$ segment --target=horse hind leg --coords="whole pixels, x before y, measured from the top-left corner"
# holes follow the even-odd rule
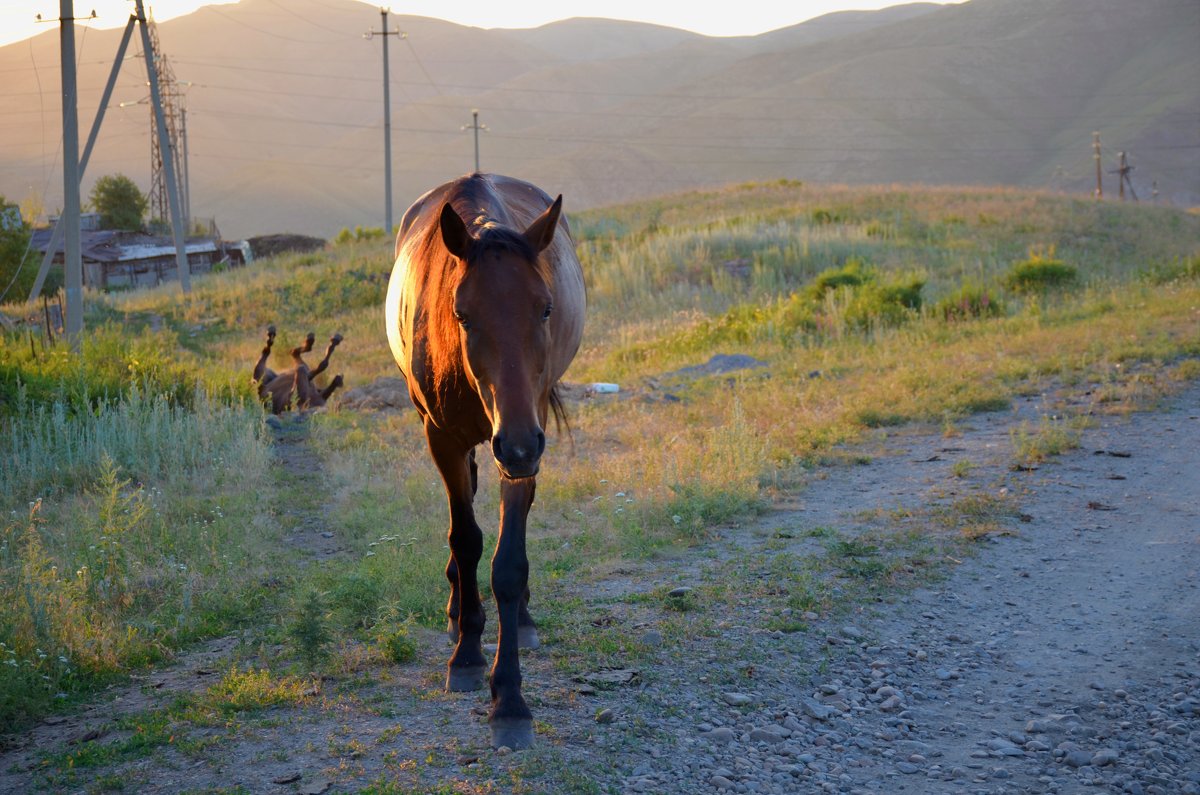
[[[344,380],[343,375],[339,373],[335,376],[327,387],[319,392],[321,398],[323,403],[329,401],[328,400],[336,390],[344,385]]]
[[[540,640],[535,623],[528,609],[530,594],[529,588],[527,586],[519,603],[517,627],[519,648],[526,649],[540,649]]]
[[[297,407],[301,409],[316,408],[324,405],[325,401],[323,396],[313,384],[306,369],[298,366],[295,372],[295,391],[297,399]]]

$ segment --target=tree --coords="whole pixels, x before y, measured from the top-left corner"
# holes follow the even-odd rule
[[[8,203],[4,196],[0,195],[0,294],[8,290],[4,298],[4,302],[24,300],[32,286],[40,263],[35,252],[29,250],[30,229],[23,219],[17,206]]]
[[[142,220],[148,208],[148,199],[141,192],[132,180],[121,174],[102,176],[94,185],[89,197],[91,209],[101,214],[101,227],[106,229],[135,230],[142,230]]]

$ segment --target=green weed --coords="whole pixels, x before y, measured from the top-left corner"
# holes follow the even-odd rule
[[[1045,416],[1035,428],[1024,422],[1011,431],[1010,435],[1013,446],[1016,467],[1030,467],[1075,448],[1079,447],[1081,432],[1078,419],[1074,421],[1055,417]]]
[[[1016,293],[1037,293],[1069,286],[1078,280],[1078,269],[1054,258],[1052,248],[1049,253],[1032,253],[1029,258],[1013,265],[1004,278],[1005,287]]]

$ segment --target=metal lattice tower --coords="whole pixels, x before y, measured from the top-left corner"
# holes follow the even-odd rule
[[[179,137],[181,122],[182,96],[169,62],[161,48],[155,22],[148,15],[146,27],[151,41],[162,101],[162,107],[170,140],[170,156],[174,165],[174,173],[181,176],[184,172]],[[169,197],[163,165],[163,154],[156,130],[155,115],[151,108],[151,164],[152,168],[149,204],[151,218],[163,222],[169,222],[170,214]],[[188,223],[185,210],[185,224]]]

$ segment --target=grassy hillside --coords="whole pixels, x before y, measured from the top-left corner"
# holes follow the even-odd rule
[[[568,586],[602,578],[621,563],[691,544],[787,495],[801,472],[854,459],[844,446],[908,423],[931,424],[949,434],[977,412],[1007,410],[1016,396],[1044,394],[1044,426],[1027,429],[1021,448],[1036,456],[1039,443],[1087,421],[1087,413],[1144,408],[1180,380],[1200,377],[1200,217],[1170,209],[1091,202],[1012,190],[811,187],[784,181],[689,194],[573,215],[570,219],[588,277],[589,315],[585,344],[567,380],[619,382],[621,395],[581,400],[572,407],[574,438],[552,437],[530,524],[534,590],[546,631],[566,640],[555,654],[578,653],[560,606]],[[394,372],[383,331],[381,305],[390,266],[390,242],[368,241],[257,263],[244,270],[198,277],[188,297],[173,284],[152,291],[88,295],[89,345],[82,360],[6,332],[0,352],[4,532],[0,543],[0,654],[0,714],[17,724],[93,691],[97,686],[202,638],[242,629],[278,666],[346,667],[395,656],[411,626],[442,622],[445,501],[415,416],[332,409],[284,427],[284,443],[274,442],[245,386],[268,322],[279,326],[283,350],[308,331],[346,336],[332,364],[352,388]],[[766,366],[708,376],[678,374],[718,353],[750,354]],[[482,465],[479,516],[495,516],[494,472]],[[1062,387],[1084,397],[1085,412],[1072,415],[1050,395]],[[317,555],[308,541],[330,532],[339,553]]]

